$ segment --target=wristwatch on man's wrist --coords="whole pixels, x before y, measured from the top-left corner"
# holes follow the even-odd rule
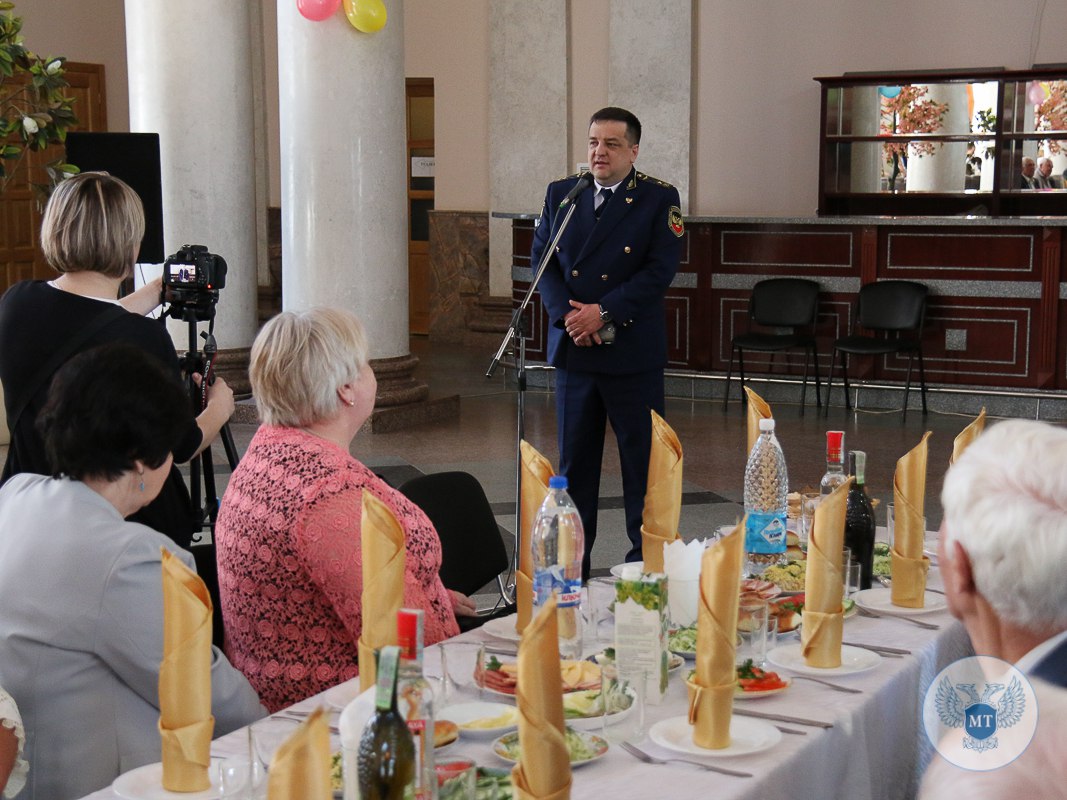
[[[599,306],[599,313],[600,319],[603,323],[607,324],[612,322],[613,318],[610,312],[605,309],[602,305]]]

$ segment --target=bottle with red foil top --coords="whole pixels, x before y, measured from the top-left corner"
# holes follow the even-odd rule
[[[844,471],[844,431],[826,431],[826,472],[820,482],[820,494],[825,496],[833,492],[837,487],[845,482],[847,477]]]
[[[424,632],[424,611],[415,609],[401,609],[398,613],[398,642],[400,654],[397,682],[397,696],[398,708],[407,725],[415,744],[415,773],[413,785],[413,796],[419,800],[435,800],[438,796],[434,760],[434,701],[432,688],[424,676],[422,664]]]

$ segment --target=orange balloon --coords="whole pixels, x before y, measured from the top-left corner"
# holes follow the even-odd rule
[[[382,0],[343,0],[344,11],[350,23],[358,30],[365,33],[371,33],[379,31],[385,26],[387,19],[387,13],[386,8]]]

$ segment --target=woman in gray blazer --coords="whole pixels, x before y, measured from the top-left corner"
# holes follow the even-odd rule
[[[172,466],[172,449],[182,435],[187,418],[187,392],[150,356],[130,345],[105,345],[73,357],[56,375],[39,419],[54,476],[24,474],[13,477],[0,491],[0,682],[20,706],[26,734],[25,755],[31,766],[27,784],[18,799],[67,800],[107,786],[119,773],[160,760],[158,677],[163,648],[161,570],[161,548],[167,548],[192,568],[194,558],[169,538],[145,526],[124,520],[157,496]],[[249,682],[215,649],[211,674],[215,735],[222,735],[265,715]]]

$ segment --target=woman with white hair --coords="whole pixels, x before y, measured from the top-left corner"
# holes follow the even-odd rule
[[[465,596],[446,590],[440,579],[441,547],[433,525],[417,506],[389,486],[349,453],[352,441],[373,410],[377,383],[368,362],[368,346],[361,323],[351,312],[320,307],[300,314],[284,312],[268,322],[254,341],[250,361],[250,379],[262,422],[225,491],[215,533],[227,655],[255,687],[271,712],[358,675],[357,644],[361,630],[362,565],[360,544],[361,492],[369,491],[388,506],[404,528],[406,545],[404,606],[425,610],[425,643],[431,644],[459,633],[455,614],[473,614],[474,604]]]

